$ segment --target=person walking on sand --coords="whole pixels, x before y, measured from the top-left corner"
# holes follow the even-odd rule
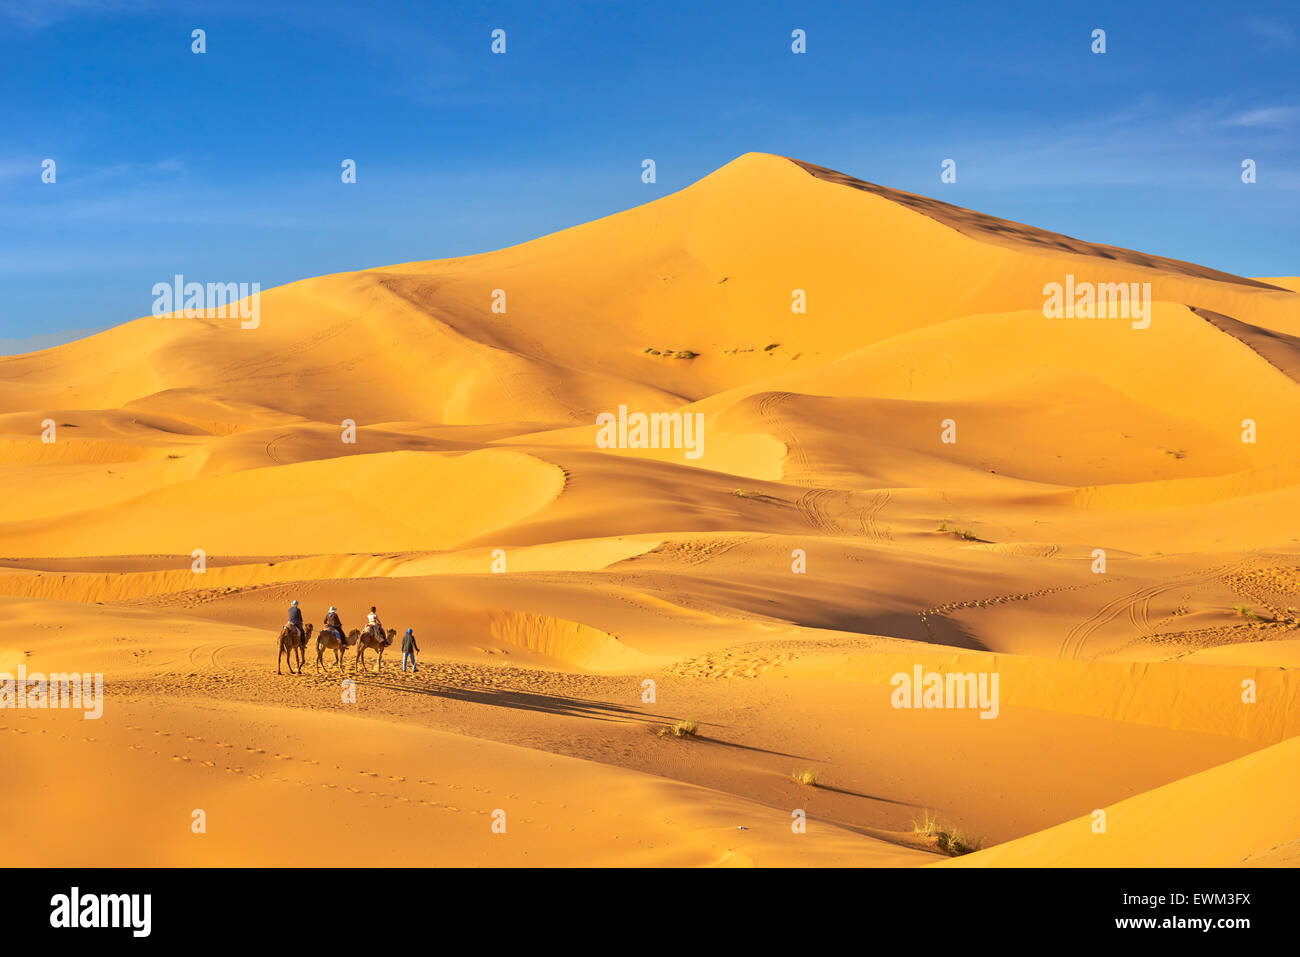
[[[412,629],[408,628],[403,636],[402,645],[403,660],[402,667],[402,671],[406,672],[408,658],[412,666],[412,672],[418,672],[418,666],[416,663],[416,653],[418,649]]]

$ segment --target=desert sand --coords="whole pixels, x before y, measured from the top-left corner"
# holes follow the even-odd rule
[[[0,360],[0,672],[103,672],[104,714],[0,709],[0,865],[1276,866],[1300,864],[1300,450],[1300,279],[1250,278],[1025,227],[779,156],[748,153],[680,193],[500,252],[312,278],[262,292],[256,329],[235,318],[152,316],[46,351]],[[313,644],[303,674],[276,673],[277,636],[294,597],[317,628],[330,604],[353,629],[375,604],[387,628],[415,629],[420,671],[403,673],[395,646],[378,672],[318,667]],[[1044,284],[1150,283],[1150,327],[1121,318],[1045,318]],[[894,707],[895,674],[997,674],[998,711]],[[602,448],[598,415],[630,411],[699,415],[701,448]],[[695,735],[662,733],[689,719]]]

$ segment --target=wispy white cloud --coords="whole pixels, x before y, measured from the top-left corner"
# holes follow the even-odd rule
[[[1289,24],[1279,21],[1255,17],[1247,19],[1245,26],[1247,31],[1259,39],[1263,40],[1265,44],[1276,48],[1289,49],[1296,47],[1297,43],[1296,31]]]
[[[1232,115],[1224,121],[1228,126],[1288,128],[1300,118],[1300,107],[1292,106],[1280,106],[1276,107],[1264,107],[1252,109]]]
[[[1217,190],[1240,186],[1238,162],[1247,157],[1269,156],[1269,177],[1259,190],[1300,192],[1300,165],[1294,158],[1292,127],[1300,123],[1300,106],[1249,106],[1225,97],[1175,108],[1159,97],[1139,97],[1124,110],[1079,115],[1050,123],[1016,124],[962,123],[916,115],[896,120],[849,121],[819,155],[834,157],[844,153],[844,142],[865,142],[860,155],[838,160],[866,178],[932,195],[941,157],[953,157],[966,175],[958,178],[965,186],[994,189],[1133,188]],[[818,141],[811,137],[805,153],[818,156]],[[916,169],[924,156],[924,173],[918,178]],[[885,145],[891,138],[902,145],[895,148]]]
[[[34,182],[41,174],[40,160],[4,159],[0,161],[0,180],[15,179],[27,176],[33,177]]]
[[[156,4],[147,0],[0,0],[0,22],[26,30],[41,30],[70,19],[140,13],[154,8]]]
[[[90,168],[77,168],[75,161],[67,162],[55,156],[59,184],[85,187],[154,174],[183,174],[187,172],[186,166],[180,159],[172,157],[150,162],[124,162]],[[0,181],[27,178],[34,182],[40,181],[43,171],[42,164],[45,158],[33,156],[29,158],[0,158]]]

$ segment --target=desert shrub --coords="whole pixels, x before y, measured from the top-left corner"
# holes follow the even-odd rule
[[[942,824],[927,813],[923,821],[913,821],[914,833],[933,840],[938,850],[950,856],[960,856],[978,850],[982,845],[982,840],[971,840],[957,828]]]
[[[697,736],[700,723],[694,719],[684,719],[658,729],[658,735],[662,737],[669,737],[684,738]]]

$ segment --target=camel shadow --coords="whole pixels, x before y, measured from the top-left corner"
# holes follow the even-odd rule
[[[599,721],[653,725],[673,722],[678,719],[673,716],[644,711],[606,701],[509,689],[473,689],[438,683],[422,687],[413,687],[403,683],[386,680],[381,676],[370,675],[371,683],[386,690],[475,704],[566,717],[575,717]],[[744,751],[805,760],[806,756],[727,741],[698,734],[695,741]]]
[[[508,689],[473,689],[438,683],[420,687],[414,687],[398,682],[393,682],[371,675],[371,683],[386,690],[464,702],[567,717],[578,717],[602,721],[650,723],[673,720],[670,716],[640,711],[634,708],[605,701]]]

